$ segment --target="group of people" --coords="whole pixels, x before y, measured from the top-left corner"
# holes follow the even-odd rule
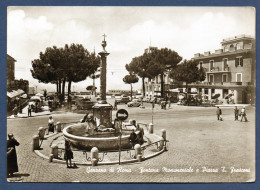
[[[235,122],[236,121],[240,120],[238,118],[240,115],[241,117],[240,122],[244,121],[243,120],[244,118],[245,122],[249,121],[247,119],[245,105],[241,110],[241,112],[239,112],[239,108],[238,110],[237,106],[235,106],[234,111]],[[222,112],[222,111],[218,106],[217,108],[217,112],[216,110],[217,118],[219,121],[223,121]]]
[[[144,132],[143,128],[139,127],[138,123],[136,126],[136,122],[134,119],[133,123],[134,121],[134,126],[136,127],[136,131],[138,131],[140,132],[136,134],[135,130],[133,129],[130,135],[129,140],[132,147],[133,149],[135,145],[138,144],[142,145],[144,142]]]

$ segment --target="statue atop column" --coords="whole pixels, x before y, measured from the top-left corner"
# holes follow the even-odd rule
[[[104,33],[103,37],[104,35],[104,40],[103,40],[101,45],[102,45],[104,52],[106,52],[105,48],[107,44],[105,39],[106,35]]]

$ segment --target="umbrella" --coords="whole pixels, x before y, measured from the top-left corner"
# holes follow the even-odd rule
[[[38,93],[34,96],[39,96],[40,97],[45,96],[43,94],[39,93]]]
[[[233,96],[233,94],[229,94],[225,96],[225,99],[228,99]]]
[[[32,100],[42,101],[40,100],[42,99],[38,96],[33,96],[29,99]]]
[[[221,94],[214,94],[216,95],[212,96],[212,99],[216,99],[221,96],[219,95]]]

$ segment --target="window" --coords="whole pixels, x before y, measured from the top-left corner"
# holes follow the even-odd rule
[[[209,82],[214,82],[214,76],[215,75],[211,74],[209,76]]]
[[[240,57],[236,57],[235,62],[235,66],[238,67],[243,67],[243,58],[241,55]]]
[[[236,73],[236,82],[242,82],[242,73]]]
[[[199,69],[203,69],[202,68],[203,61],[200,61],[199,64]]]
[[[204,93],[207,94],[208,94],[208,90],[209,89],[205,88]]]
[[[222,77],[222,82],[227,82],[227,74],[223,74]]]
[[[210,60],[210,70],[213,70],[214,66],[214,60]]]
[[[226,46],[224,48],[224,52],[228,52],[229,48],[230,47]]]
[[[228,67],[228,60],[229,59],[225,58],[223,60],[223,71],[225,71]]]

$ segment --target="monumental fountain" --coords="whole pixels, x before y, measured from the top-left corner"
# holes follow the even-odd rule
[[[112,123],[112,106],[106,100],[106,78],[107,56],[110,54],[105,50],[107,43],[105,38],[106,36],[104,33],[104,39],[102,42],[103,51],[98,54],[101,56],[101,71],[100,84],[101,100],[93,106],[93,118],[83,123],[78,123],[67,127],[63,129],[63,133],[65,140],[69,141],[73,147],[82,150],[89,150],[96,146],[100,150],[118,150],[119,148],[126,149],[131,148],[131,145],[129,141],[131,130],[123,129],[121,123]],[[139,134],[139,131],[135,131],[135,133]]]

